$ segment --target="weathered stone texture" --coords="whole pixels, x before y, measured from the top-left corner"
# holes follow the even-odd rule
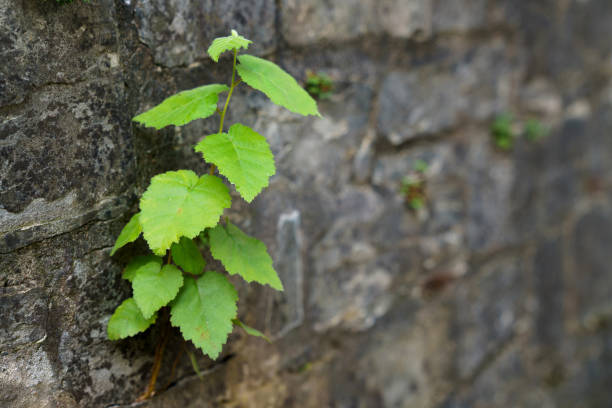
[[[612,271],[607,260],[612,234],[612,39],[612,4],[608,0],[520,2],[507,0],[196,1],[192,0],[97,0],[59,4],[51,0],[0,0],[0,361],[0,407],[129,407],[148,383],[160,327],[125,341],[109,342],[104,332],[112,311],[130,292],[119,273],[131,255],[147,251],[143,241],[108,256],[117,233],[137,208],[137,198],[155,173],[181,168],[206,171],[192,146],[217,128],[213,118],[158,132],[131,124],[130,118],[175,92],[209,82],[228,82],[228,58],[215,65],[204,53],[211,40],[233,28],[256,42],[251,52],[271,58],[303,82],[307,70],[327,73],[336,81],[332,97],[319,103],[323,118],[301,118],[271,104],[261,93],[238,87],[227,120],[247,123],[269,139],[278,166],[269,188],[248,206],[236,194],[229,218],[267,244],[286,289],[284,294],[231,277],[241,296],[239,315],[246,323],[263,330],[275,340],[270,345],[236,330],[215,363],[197,353],[204,382],[194,374],[177,332],[172,330],[160,375],[158,395],[141,406],[165,408],[180,407],[608,407],[612,371]],[[500,151],[490,138],[493,115],[511,111],[520,121],[534,117],[550,128],[549,134],[536,142],[518,138],[512,151]],[[424,160],[424,208],[411,210],[401,186]]]
[[[22,103],[31,91],[46,85],[74,84],[104,76],[109,70],[118,67],[119,57],[116,48],[118,40],[116,26],[117,14],[112,0],[102,0],[80,9],[74,8],[68,12],[71,18],[66,18],[66,11],[53,2],[39,2],[29,1],[16,6],[14,2],[4,1],[0,3],[0,42],[3,46],[1,52],[3,62],[0,68],[0,105]],[[109,87],[105,87],[103,92],[113,92]],[[98,97],[96,102],[101,102],[104,97]]]
[[[127,189],[130,179],[121,177],[122,181],[115,183],[119,176],[134,171],[132,162],[133,150],[128,136],[129,120],[119,103],[124,97],[122,86],[116,84],[118,77],[107,80],[75,85],[69,88],[51,85],[31,96],[31,105],[8,114],[0,127],[0,136],[3,140],[1,153],[3,158],[2,173],[0,180],[2,207],[11,212],[22,212],[34,197],[51,202],[64,197],[73,190],[77,193],[77,201],[90,206],[105,197],[117,195]],[[31,180],[27,184],[22,180]]]
[[[208,1],[197,0],[189,1],[176,0],[158,1],[136,0],[133,3],[135,22],[140,40],[151,49],[156,63],[166,67],[185,66],[206,57],[206,50],[215,37],[226,34],[230,29],[234,29],[255,42],[254,48],[260,53],[267,53],[275,49],[277,38],[275,30],[275,20],[276,8],[274,0]]]
[[[373,2],[369,0],[350,0],[338,2],[332,2],[317,0],[281,0],[281,15],[282,35],[287,42],[292,45],[304,45],[321,42],[347,41],[368,35],[379,35],[384,34],[399,38],[414,38],[428,36],[431,29],[430,2],[426,0],[382,0]]]
[[[483,44],[476,48],[443,43],[441,51],[451,53],[448,57],[411,70],[390,72],[382,82],[378,123],[379,130],[392,144],[397,145],[420,136],[432,135],[455,128],[467,120],[489,118],[492,113],[507,110],[515,84],[520,77],[520,66],[505,41],[499,39],[488,44]]]
[[[443,0],[433,0],[432,27],[433,31],[437,33],[454,32],[467,32],[470,30],[474,30],[486,28],[487,24],[488,0],[456,0],[451,2]]]

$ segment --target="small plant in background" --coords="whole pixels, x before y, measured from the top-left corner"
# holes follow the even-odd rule
[[[491,133],[495,146],[502,150],[507,151],[513,148],[515,136],[513,132],[512,126],[512,122],[513,118],[510,114],[505,113],[497,116],[494,120],[491,126]]]
[[[530,142],[534,142],[544,137],[549,133],[549,129],[537,119],[531,118],[527,119],[523,124],[518,120],[515,121],[512,115],[508,113],[502,113],[495,118],[491,126],[491,136],[496,147],[504,151],[508,151],[512,149],[515,142],[521,134],[521,131],[517,131],[516,128],[522,128],[522,136]]]
[[[241,48],[246,50],[251,42],[233,30],[230,36],[215,39],[207,52],[216,63],[223,52],[233,52],[233,64],[230,85],[211,84],[180,92],[168,98],[157,106],[135,117],[133,121],[158,129],[171,125],[179,126],[220,113],[219,132],[204,137],[194,148],[211,165],[209,174],[199,175],[190,170],[170,171],[154,176],[140,200],[140,211],[131,218],[118,237],[110,255],[142,235],[153,253],[131,259],[121,276],[132,284],[133,294],[118,307],[108,322],[108,337],[112,340],[122,339],[144,331],[158,320],[167,328],[169,324],[180,329],[181,334],[212,359],[216,359],[234,326],[240,326],[247,334],[266,338],[261,332],[247,326],[237,319],[238,294],[226,274],[208,269],[200,248],[207,250],[213,258],[221,262],[229,274],[241,276],[246,282],[256,282],[282,292],[283,288],[264,243],[244,233],[227,218],[220,222],[224,210],[232,205],[229,190],[216,171],[230,182],[245,201],[250,202],[268,185],[269,179],[275,172],[274,157],[265,138],[249,127],[236,122],[225,131],[224,121],[234,89],[243,82],[266,95],[275,103],[299,114],[320,116],[316,103],[289,74],[272,62],[250,55],[238,53]],[[150,383],[140,401],[153,395],[167,336],[163,335],[157,348]],[[219,95],[228,92],[222,111],[218,107]],[[190,355],[195,371],[199,371],[194,357]]]
[[[333,82],[331,78],[325,74],[321,73],[315,73],[311,71],[307,71],[307,78],[305,86],[306,91],[313,97],[320,100],[324,100],[329,98],[333,92]]]
[[[400,189],[400,193],[404,196],[406,203],[411,210],[417,211],[424,207],[426,197],[425,192],[425,173],[428,169],[428,165],[425,161],[418,159],[413,166],[413,172],[405,177],[402,181]]]
[[[544,137],[549,133],[549,129],[537,119],[530,118],[525,122],[524,129],[524,134],[526,139],[530,141],[536,141]]]

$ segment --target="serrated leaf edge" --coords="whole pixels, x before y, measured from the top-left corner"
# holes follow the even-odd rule
[[[215,38],[207,49],[207,53],[213,61],[217,63],[219,58],[223,53],[236,49],[238,50],[242,48],[246,50],[248,49],[249,45],[254,42],[238,34],[235,30],[231,30],[231,35],[229,36]],[[247,44],[241,44],[236,47],[230,48],[226,48],[218,53],[216,56],[211,54],[211,50],[215,44],[221,42],[225,40],[229,41],[236,38],[244,40]]]
[[[148,326],[143,329],[134,331],[129,333],[122,337],[121,336],[117,337],[111,336],[108,331],[112,320],[115,316],[118,309],[124,306],[127,302],[132,301],[136,301],[131,297],[126,299],[116,308],[114,312],[111,316],[107,324],[107,337],[111,340],[117,340],[124,339],[128,337],[131,337],[137,334],[145,331],[153,324],[154,324],[157,318],[157,313],[154,313],[149,319],[143,317],[144,320],[148,321]],[[138,310],[142,313],[137,306],[137,310]]]
[[[279,106],[283,107],[291,112],[299,114],[303,116],[307,116],[311,115],[314,116],[323,117],[318,110],[318,107],[315,100],[301,87],[297,81],[292,75],[288,73],[279,66],[273,62],[265,59],[260,58],[247,54],[243,54],[237,57],[239,59],[244,56],[251,57],[270,63],[274,65],[283,72],[290,77],[290,78],[295,84],[299,89],[303,90],[308,98],[312,100],[315,106],[315,113],[309,113],[305,114],[288,108],[282,104],[276,101],[264,92],[256,88],[252,85],[240,74],[240,70],[243,69],[244,65],[240,64],[236,67],[238,73],[241,77],[243,81],[253,88],[258,90],[263,93],[275,104]],[[283,94],[285,95],[285,99],[291,99],[287,93],[286,88],[277,86],[274,82],[271,82],[274,87]],[[251,71],[255,74],[261,76],[257,71]]]
[[[222,263],[229,275],[237,275],[239,276],[248,283],[255,282],[263,286],[267,285],[271,288],[278,291],[284,291],[284,286],[273,265],[273,261],[268,252],[267,247],[264,242],[245,233],[236,226],[228,221],[226,226],[219,224],[214,228],[221,227],[231,240],[235,242],[235,239],[231,236],[227,230],[227,226],[230,225],[234,226],[236,228],[250,239],[254,240],[262,244],[268,257],[270,260],[270,264],[277,277],[280,284],[280,288],[273,287],[269,282],[263,283],[258,281],[254,279],[249,279],[239,272],[231,272],[220,258],[215,255],[212,243],[210,247],[210,250],[212,257]]]
[[[173,304],[171,304],[170,315],[170,321],[172,326],[178,328],[182,335],[185,340],[191,341],[194,346],[202,351],[206,355],[213,360],[214,360],[218,357],[222,350],[224,345],[227,344],[227,340],[233,328],[233,319],[237,317],[238,308],[237,306],[238,298],[238,294],[236,290],[236,295],[234,316],[230,320],[230,327],[226,334],[225,340],[220,344],[220,350],[217,354],[213,355],[208,353],[194,343],[192,337],[187,335],[183,330],[180,324],[176,324],[173,320],[173,310],[172,308]],[[219,273],[214,271],[207,271],[202,275],[195,278],[186,278],[194,280],[197,289],[197,280],[202,278],[206,273],[210,272]]]
[[[157,273],[161,274],[164,269],[170,266],[174,268],[179,272],[180,282],[173,294],[170,290],[168,298],[170,299],[164,304],[160,306],[155,310],[151,313],[149,317],[147,317],[140,304],[140,303],[136,297],[136,293],[134,285],[134,281],[136,280],[138,276],[135,276],[132,282],[134,292],[133,297],[144,318],[147,319],[161,309],[169,304],[175,299],[184,283],[184,278],[182,273],[176,266],[172,265],[163,265]]]
[[[231,126],[227,133],[225,132],[208,135],[207,137],[216,136],[225,136],[230,143],[237,157],[239,162],[243,161],[238,153],[238,150],[235,146],[231,132],[234,127],[238,126],[245,127],[263,139],[267,145],[269,156],[272,162],[272,172],[269,174],[265,173],[265,183],[261,185],[258,191],[252,195],[244,192],[244,185],[247,184],[247,180],[245,176],[240,180],[234,181],[235,177],[231,177],[227,175],[227,168],[214,158],[208,155],[204,146],[205,139],[199,142],[194,148],[195,151],[201,153],[205,160],[216,165],[220,174],[224,175],[231,184],[233,184],[236,190],[247,203],[251,203],[265,188],[269,186],[269,179],[276,174],[276,165],[274,156],[268,143],[264,136],[263,136],[248,126],[238,123]],[[244,170],[242,165],[239,167]],[[244,174],[249,172],[243,171]]]

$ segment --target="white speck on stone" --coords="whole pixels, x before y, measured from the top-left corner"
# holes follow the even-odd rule
[[[79,103],[73,110],[76,119],[84,119],[92,116],[94,114],[93,113],[87,103]]]
[[[180,35],[184,35],[186,28],[186,22],[182,14],[181,13],[177,13],[174,17],[170,27],[171,30]]]
[[[316,132],[322,136],[325,141],[335,140],[340,138],[348,133],[348,124],[346,120],[336,121],[324,117],[314,121],[313,128]]]
[[[389,273],[379,267],[373,271],[366,269],[361,270],[342,286],[342,297],[335,299],[333,303],[334,307],[333,314],[322,321],[315,324],[314,329],[320,332],[336,326],[340,326],[351,330],[362,331],[372,327],[378,318],[384,315],[390,308],[392,301],[392,297],[389,293],[392,279]]]
[[[574,119],[584,119],[588,118],[591,114],[591,107],[588,101],[584,100],[578,100],[567,107],[566,114],[570,117]]]
[[[119,55],[116,53],[110,53],[107,55],[109,59],[110,65],[113,68],[115,68],[119,66]]]

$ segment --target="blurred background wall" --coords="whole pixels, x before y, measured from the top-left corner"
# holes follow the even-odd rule
[[[275,152],[278,171],[269,188],[249,207],[238,198],[229,214],[237,224],[266,242],[287,290],[283,294],[235,280],[241,294],[240,317],[248,324],[263,330],[275,339],[272,345],[235,331],[218,362],[200,359],[204,380],[198,380],[184,354],[173,378],[169,369],[182,346],[177,335],[169,342],[158,387],[171,386],[143,407],[610,407],[612,376],[612,272],[609,261],[612,239],[612,2],[608,0],[239,0],[94,0],[60,5],[51,0],[0,0],[0,405],[4,407],[122,407],[133,401],[146,387],[159,333],[154,331],[120,343],[105,340],[108,317],[130,290],[119,273],[131,255],[147,250],[142,243],[109,258],[109,251],[125,221],[137,210],[137,199],[153,174],[183,167],[205,172],[192,147],[202,136],[217,131],[214,118],[158,132],[133,126],[129,119],[175,92],[212,81],[228,82],[229,59],[214,64],[204,53],[213,38],[234,29],[256,42],[249,52],[272,59],[304,82],[307,71],[326,74],[335,82],[331,97],[319,103],[324,118],[300,118],[272,105],[261,94],[241,88],[230,109],[229,124],[239,118],[268,138]],[[510,150],[499,149],[490,134],[497,114],[513,114],[512,129],[520,134],[528,118],[551,130],[535,141],[519,136]],[[401,185],[424,160],[423,208],[413,211]]]

